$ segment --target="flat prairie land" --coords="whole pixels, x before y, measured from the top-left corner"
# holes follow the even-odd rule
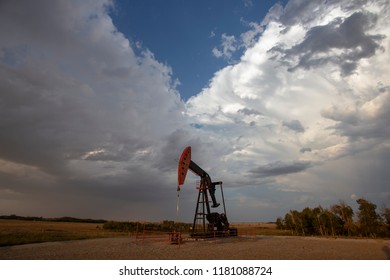
[[[15,245],[35,243],[71,240],[98,238],[124,236],[124,233],[105,231],[102,224],[88,223],[62,222],[35,221],[15,220],[4,220],[0,219],[0,246]]]
[[[183,241],[180,245],[171,245],[168,240],[168,234],[151,235],[144,239],[140,238],[136,239],[134,235],[111,237],[107,234],[104,238],[99,238],[93,234],[94,239],[49,242],[32,244],[6,246],[0,247],[0,259],[18,260],[22,259],[47,260],[53,259],[66,260],[117,260],[128,259],[151,260],[155,259],[164,260],[190,260],[217,259],[221,260],[236,259],[240,260],[255,259],[282,260],[383,260],[390,259],[390,240],[380,239],[323,238],[315,237],[278,236],[274,235],[259,235],[257,231],[265,230],[266,226],[258,224],[249,226],[240,224],[238,228],[244,233],[237,237],[198,240],[194,240],[184,236]],[[81,224],[79,230],[84,230],[88,233],[102,230],[98,228],[96,224]],[[74,226],[64,223],[74,231]],[[52,230],[61,230],[58,228],[52,228]],[[272,224],[268,224],[273,231]],[[60,224],[52,226],[60,227]],[[42,227],[47,230],[51,228]]]
[[[271,235],[282,236],[291,235],[290,231],[286,230],[280,230],[276,229],[276,224],[271,222],[267,223],[257,222],[248,222],[246,223],[233,223],[232,222],[231,227],[235,227],[237,228],[240,235]]]

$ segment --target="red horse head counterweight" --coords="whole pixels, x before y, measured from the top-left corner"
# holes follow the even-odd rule
[[[191,147],[189,146],[185,148],[181,155],[178,167],[178,190],[180,190],[180,185],[183,185],[186,177],[187,171],[188,171],[191,160]]]

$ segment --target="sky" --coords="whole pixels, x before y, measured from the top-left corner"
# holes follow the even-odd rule
[[[390,38],[390,4],[387,0],[367,1],[358,0],[222,1],[112,1],[108,0],[64,1],[6,1],[0,3],[0,173],[0,214],[51,217],[66,216],[120,220],[176,220],[177,161],[185,147],[192,146],[192,159],[216,181],[222,181],[228,219],[232,222],[247,221],[274,221],[289,211],[318,206],[328,207],[342,200],[356,209],[356,199],[362,197],[382,207],[390,205],[389,175],[390,155]],[[180,193],[180,221],[192,222],[196,204],[198,176],[189,173]]]
[[[176,87],[179,91],[182,99],[187,100],[201,91],[206,86],[215,72],[229,64],[237,63],[245,48],[245,43],[251,42],[241,40],[241,34],[250,40],[259,34],[262,28],[259,21],[264,18],[270,8],[274,5],[275,1],[212,0],[187,1],[177,0],[162,1],[156,0],[134,0],[130,1],[116,1],[116,7],[111,14],[114,25],[128,38],[133,45],[135,50],[146,48],[153,52],[155,59],[169,65],[172,70],[172,79],[178,82]]]

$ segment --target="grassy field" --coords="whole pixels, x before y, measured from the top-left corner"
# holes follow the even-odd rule
[[[23,244],[46,242],[58,241],[75,240],[97,238],[115,237],[128,235],[129,233],[108,231],[103,229],[103,224],[84,223],[66,222],[31,221],[9,220],[0,220],[0,246],[18,245]]]
[[[282,230],[276,229],[276,224],[274,223],[262,223],[254,222],[252,223],[235,223],[231,224],[231,227],[236,227],[238,230],[238,234],[242,236],[243,235],[273,235],[284,236],[291,235],[291,232],[287,230]]]
[[[0,246],[20,245],[23,244],[48,242],[100,238],[117,237],[126,236],[136,233],[120,232],[103,229],[103,224],[90,223],[70,222],[33,221],[15,220],[4,220],[0,219]],[[276,229],[276,225],[272,223],[239,223],[230,225],[233,227],[237,227],[240,236],[249,235],[290,235],[290,232]]]

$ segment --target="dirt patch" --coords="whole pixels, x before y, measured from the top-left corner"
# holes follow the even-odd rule
[[[390,259],[390,240],[368,239],[334,239],[307,237],[265,236],[256,237],[236,237],[213,240],[186,240],[180,246],[161,241],[136,241],[135,237],[121,238],[109,238],[77,241],[55,242],[4,247],[0,248],[0,259],[52,259],[97,260],[101,259],[105,260],[138,259],[146,260],[157,259],[163,260],[176,259],[188,260],[205,259],[242,259],[306,260],[379,260]]]

